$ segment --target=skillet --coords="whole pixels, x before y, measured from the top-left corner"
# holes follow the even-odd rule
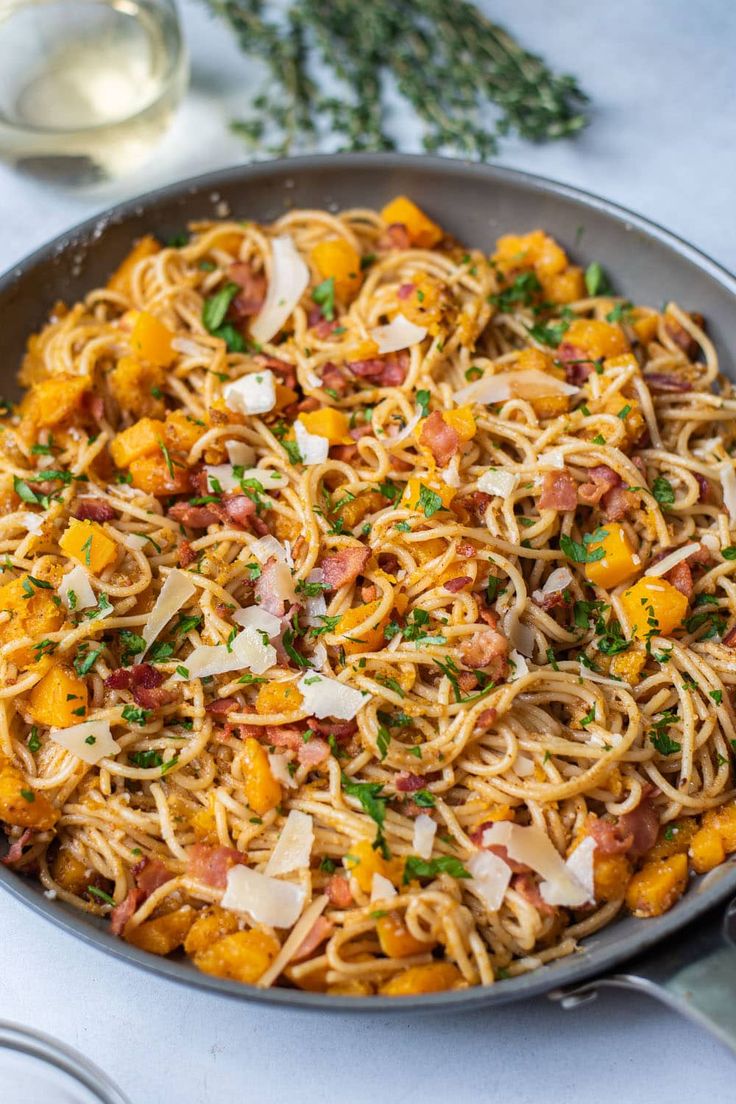
[[[0,327],[4,348],[2,390],[11,398],[26,336],[41,324],[56,299],[72,302],[105,281],[138,236],[151,232],[164,240],[182,231],[189,220],[229,215],[269,222],[290,207],[381,207],[392,195],[408,193],[446,230],[464,242],[490,250],[499,233],[544,227],[580,264],[601,261],[619,289],[634,301],[657,306],[668,298],[703,312],[726,374],[736,375],[736,279],[713,261],[662,228],[612,204],[571,187],[515,171],[473,163],[397,154],[353,154],[298,158],[226,169],[185,181],[122,204],[56,238],[0,277]],[[593,997],[601,984],[642,989],[703,1024],[736,1052],[736,855],[734,859],[697,880],[671,911],[650,921],[624,916],[585,941],[579,952],[524,975],[484,987],[395,999],[342,997],[282,988],[263,990],[199,973],[189,961],[154,957],[108,934],[106,922],[46,897],[40,887],[0,865],[0,887],[65,931],[118,958],[190,987],[218,992],[236,999],[314,1010],[417,1013],[478,1009],[546,993],[567,1009]]]

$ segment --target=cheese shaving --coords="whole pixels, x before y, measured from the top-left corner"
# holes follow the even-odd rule
[[[310,671],[299,680],[298,687],[303,697],[303,708],[308,715],[313,715],[320,719],[331,717],[347,720],[353,719],[369,699],[369,695],[363,693],[336,680]]]
[[[196,588],[189,576],[179,569],[173,569],[168,575],[147,618],[141,634],[146,643],[146,647],[140,658],[147,652],[151,645],[166,625],[185,603],[196,594]]]
[[[483,474],[478,480],[478,489],[482,492],[505,498],[515,489],[519,481],[519,476],[515,473],[491,469]]]
[[[485,376],[456,392],[453,397],[458,405],[475,402],[488,405],[505,401],[513,398],[531,399],[557,395],[572,395],[577,393],[579,389],[553,376],[538,369],[528,369],[515,372],[504,372],[491,376]]]
[[[120,745],[112,738],[110,724],[108,720],[92,720],[64,728],[51,728],[48,735],[53,741],[66,749],[89,765],[96,764],[105,758],[113,756],[120,751]]]
[[[97,605],[97,597],[90,583],[89,575],[82,565],[77,565],[63,576],[58,587],[58,594],[66,608],[72,610],[89,608]]]
[[[422,813],[415,819],[413,837],[413,850],[422,858],[427,860],[431,858],[435,836],[437,831],[437,824],[429,815]]]
[[[379,355],[384,355],[402,350],[416,344],[424,339],[427,335],[426,328],[415,324],[399,313],[388,324],[375,327],[370,331],[371,338],[376,342]]]
[[[227,874],[227,886],[220,903],[223,908],[249,914],[256,923],[282,929],[291,927],[300,916],[306,896],[306,890],[303,886],[271,877],[240,864],[230,868]]]
[[[379,901],[388,901],[397,896],[397,891],[391,882],[385,877],[379,873],[374,873],[372,877],[370,899],[372,903]]]
[[[275,649],[269,644],[264,644],[259,631],[252,626],[248,626],[236,636],[228,648],[225,644],[215,645],[201,645],[194,648],[182,665],[187,672],[186,676],[179,672],[173,677],[177,680],[208,677],[240,670],[246,668],[259,676],[276,664],[277,655]]]
[[[253,338],[260,344],[270,342],[282,328],[298,304],[309,283],[309,269],[299,253],[292,238],[288,235],[273,237],[271,244],[271,267],[266,297],[261,310],[252,323],[250,329]]]
[[[272,876],[289,873],[295,870],[308,869],[314,839],[313,820],[311,816],[293,808],[289,814],[265,869],[265,875]]]
[[[274,408],[276,404],[275,378],[273,372],[267,368],[245,376],[225,386],[223,392],[223,396],[226,406],[233,412],[250,415],[256,415],[268,412]]]
[[[476,851],[467,862],[466,867],[473,877],[469,887],[476,892],[490,912],[497,912],[501,906],[512,875],[512,871],[509,865],[498,856],[488,851]]]
[[[540,893],[545,903],[567,907],[579,907],[591,901],[590,892],[573,874],[562,859],[548,836],[536,826],[521,826],[504,820],[493,825],[483,832],[483,846],[500,845],[505,847],[510,859],[527,865],[544,879],[540,885]]]

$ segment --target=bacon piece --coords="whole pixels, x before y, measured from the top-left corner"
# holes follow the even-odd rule
[[[619,817],[617,828],[620,835],[631,840],[628,850],[632,856],[641,856],[650,850],[657,841],[660,823],[657,811],[649,797],[644,797],[635,809]]]
[[[293,725],[281,725],[277,726],[267,725],[264,731],[253,733],[272,746],[284,748],[294,753],[301,764],[315,767],[330,757],[330,748],[328,742],[320,737],[313,737],[305,742],[304,735],[306,728]]]
[[[128,668],[118,668],[112,671],[105,681],[106,687],[110,689],[122,689],[130,691],[136,703],[145,709],[155,709],[176,699],[176,692],[161,689],[161,684],[164,680],[164,674],[148,663],[134,665]]]
[[[408,771],[401,771],[396,777],[395,783],[397,791],[404,793],[414,792],[424,787],[426,781],[425,777]]]
[[[373,584],[365,584],[360,588],[361,601],[367,604],[379,598],[379,589]]]
[[[560,511],[566,511],[575,509],[578,503],[577,494],[577,485],[567,471],[551,471],[544,474],[542,492],[539,501],[539,509],[552,509]]]
[[[693,387],[692,382],[674,374],[670,373],[644,373],[643,378],[653,393],[684,393],[692,391]]]
[[[601,505],[605,516],[608,521],[620,521],[638,506],[638,500],[636,496],[621,485],[616,485],[602,496]]]
[[[594,368],[594,362],[587,354],[585,350],[569,342],[562,342],[558,348],[555,355],[556,360],[560,362],[565,369],[566,381],[573,386],[580,386],[588,379]]]
[[[324,916],[320,915],[300,945],[291,957],[289,962],[299,962],[309,958],[314,952],[334,931],[334,924]]]
[[[421,444],[429,448],[438,464],[443,468],[458,451],[461,443],[459,435],[453,427],[447,424],[439,411],[433,411],[424,422],[419,439]]]
[[[259,313],[264,303],[266,295],[266,279],[264,273],[255,273],[249,263],[239,261],[230,265],[228,269],[229,279],[240,287],[241,291],[237,294],[230,307],[230,313],[237,319],[253,316]]]
[[[100,395],[91,391],[86,391],[82,394],[81,401],[81,407],[83,412],[90,415],[96,422],[100,423],[104,415],[104,401]]]
[[[222,846],[214,846],[198,843],[188,848],[187,874],[194,879],[207,885],[218,888],[225,888],[227,881],[227,873],[233,866],[247,863],[247,859],[244,854],[234,849]]]
[[[357,445],[352,444],[350,445],[333,445],[329,450],[331,458],[341,461],[348,464],[353,464],[358,460],[359,456]]]
[[[340,396],[345,394],[349,387],[349,382],[339,367],[329,360],[323,365],[321,375],[323,388],[333,390]]]
[[[578,490],[578,496],[583,505],[595,506],[607,492],[621,484],[621,477],[607,465],[596,465],[588,470],[589,481],[579,485]]]
[[[498,715],[496,708],[490,707],[481,712],[476,719],[474,727],[476,731],[483,731],[494,725]]]
[[[691,360],[695,359],[700,350],[700,345],[682,325],[672,316],[664,314],[664,326],[665,330],[675,343],[685,354]],[[699,313],[693,312],[690,316],[693,322],[702,328],[704,319]]]
[[[112,520],[116,517],[116,513],[111,505],[99,499],[93,498],[80,498],[75,505],[72,515],[75,519],[82,520],[92,520],[98,522],[104,522]]]
[[[224,495],[222,501],[228,520],[244,528],[252,527],[252,523],[256,515],[256,504],[249,496],[242,494]]]
[[[736,624],[722,637],[722,644],[727,647],[732,648],[736,648]]]
[[[498,682],[504,679],[508,670],[508,642],[502,634],[492,629],[476,631],[461,647],[463,661],[470,667],[474,669],[482,669],[489,672],[493,681]]]
[[[186,568],[198,559],[198,553],[193,549],[191,543],[183,539],[179,543],[177,549],[179,566]]]
[[[620,822],[616,823],[610,820],[590,817],[587,824],[587,833],[595,840],[597,852],[605,856],[626,853],[633,843],[633,835],[621,831]]]
[[[348,431],[350,436],[355,440],[358,440],[365,436],[372,436],[374,432],[372,424],[363,425],[354,427]]]
[[[319,719],[310,716],[306,722],[310,729],[324,736],[331,736],[339,742],[349,740],[358,730],[358,723],[355,719],[343,721],[330,719],[331,718]]]
[[[271,370],[277,374],[283,384],[293,390],[297,390],[297,380],[296,369],[294,365],[288,362],[264,353],[258,353],[253,359],[260,367]]]
[[[518,893],[531,905],[544,915],[551,916],[555,915],[555,909],[542,898],[538,884],[530,873],[519,873],[512,876],[511,887]]]
[[[319,737],[314,737],[307,742],[303,742],[297,751],[297,758],[302,765],[306,765],[310,767],[315,767],[326,761],[330,756],[330,747],[326,740]]]
[[[32,829],[26,828],[20,836],[12,842],[6,854],[0,861],[5,865],[11,865],[19,861],[23,855],[23,849],[29,842],[32,836]]]
[[[217,699],[209,703],[206,707],[206,712],[216,716],[223,716],[232,711],[238,709],[239,704],[236,698],[231,697]]]
[[[356,376],[369,379],[374,382],[376,386],[384,387],[399,386],[404,382],[409,365],[409,357],[407,351],[403,350],[386,356],[348,362],[346,367]]]
[[[378,242],[378,248],[382,251],[387,251],[392,249],[405,250],[410,248],[411,242],[410,236],[407,228],[404,223],[393,223],[388,225],[384,234]]]
[[[448,580],[443,585],[445,590],[449,591],[451,593],[457,593],[472,582],[472,578],[467,576],[459,576]]]
[[[371,554],[370,549],[362,545],[350,545],[343,548],[338,552],[324,558],[321,565],[323,573],[323,582],[329,590],[335,590],[355,580],[362,572]]]
[[[677,589],[688,598],[691,596],[694,588],[693,578],[691,569],[687,561],[681,561],[672,568],[666,573],[665,578]]]
[[[487,509],[493,500],[493,496],[481,491],[474,491],[468,495],[457,498],[453,501],[453,508],[458,507],[464,508],[470,513],[478,524],[484,525]]]
[[[466,693],[469,693],[477,688],[478,684],[478,680],[474,673],[469,671],[459,671],[456,677],[459,686],[461,690]]]
[[[144,857],[132,867],[132,873],[135,879],[136,885],[142,892],[145,900],[151,896],[155,891],[175,876],[160,860]]]
[[[203,529],[220,521],[220,516],[211,507],[216,504],[204,505],[192,505],[185,501],[178,501],[168,511],[168,516],[188,528],[195,529]]]
[[[113,935],[121,935],[127,923],[140,905],[145,899],[145,895],[141,889],[134,887],[129,890],[125,898],[114,907],[110,914],[110,930]]]
[[[539,590],[535,590],[532,595],[533,601],[541,608],[547,612],[568,605],[571,600],[571,594],[565,589],[546,592]]]
[[[699,486],[699,490],[698,501],[701,503],[707,503],[710,498],[710,482],[705,476],[698,472],[692,472]]]
[[[402,301],[408,299],[416,289],[416,285],[413,283],[405,283],[400,285],[397,291],[397,298]]]
[[[396,577],[401,567],[400,562],[394,554],[390,553],[379,553],[377,558],[379,565],[383,571],[390,575]]]
[[[329,879],[326,886],[326,892],[331,904],[335,907],[341,909],[346,909],[350,907],[353,902],[350,886],[347,878],[340,874],[333,874]]]

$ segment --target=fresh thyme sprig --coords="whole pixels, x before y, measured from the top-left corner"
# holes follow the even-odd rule
[[[269,90],[254,101],[255,115],[232,125],[254,148],[281,154],[314,145],[319,137],[336,134],[346,150],[380,150],[394,146],[386,125],[386,90],[393,84],[423,122],[423,148],[483,159],[497,152],[498,137],[513,132],[528,140],[541,141],[573,135],[587,122],[581,108],[587,98],[572,76],[554,74],[543,60],[525,50],[511,35],[490,21],[468,0],[375,0],[292,0],[285,13],[273,0],[204,0],[206,4],[232,27],[243,50],[265,62],[270,72]],[[320,79],[326,73],[339,82],[339,93],[326,95]]]

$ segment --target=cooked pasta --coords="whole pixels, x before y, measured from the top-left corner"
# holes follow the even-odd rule
[[[60,303],[29,346],[20,374],[26,395],[0,421],[0,810],[14,870],[39,878],[48,895],[109,920],[112,932],[152,954],[186,953],[205,972],[262,986],[277,984],[336,994],[408,994],[494,983],[569,954],[626,908],[643,917],[661,914],[684,893],[690,874],[706,872],[736,849],[733,775],[736,587],[735,399],[700,318],[671,302],[661,309],[635,305],[608,291],[600,264],[581,271],[543,230],[501,237],[492,256],[454,241],[409,199],[400,196],[381,211],[292,210],[269,226],[233,220],[196,223],[174,244],[143,237],[109,280],[72,307]]]

